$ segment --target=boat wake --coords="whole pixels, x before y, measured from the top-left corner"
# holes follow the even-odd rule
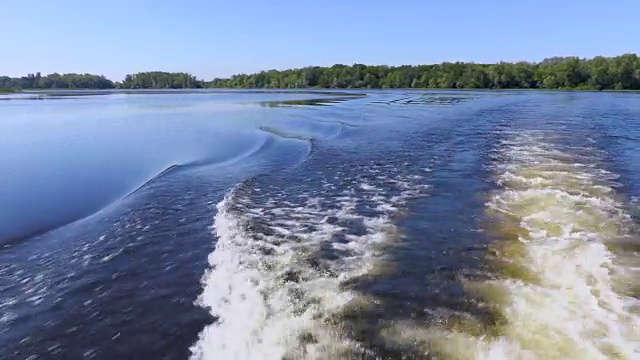
[[[624,210],[624,205],[614,192],[616,175],[601,168],[602,157],[593,149],[562,146],[553,134],[532,131],[511,134],[497,153],[498,163],[495,167],[499,189],[487,204],[499,240],[492,249],[492,263],[497,267],[499,275],[495,280],[467,284],[467,290],[480,295],[493,305],[500,318],[494,330],[477,336],[460,332],[449,332],[433,345],[436,350],[453,358],[476,359],[640,359],[640,303],[636,285],[640,268],[636,253],[625,252],[615,244],[637,243],[632,219]]]
[[[296,188],[279,189],[276,182],[269,182],[262,188],[250,180],[234,189],[219,203],[213,230],[218,239],[215,250],[209,257],[210,269],[203,278],[204,290],[197,303],[209,309],[217,321],[203,330],[198,341],[191,349],[194,359],[288,359],[349,358],[365,356],[369,351],[346,333],[344,312],[348,309],[371,300],[350,287],[350,283],[359,278],[384,271],[384,248],[398,238],[393,220],[408,199],[425,194],[428,186],[421,183],[422,177],[400,175],[392,169],[371,165],[358,176],[326,180],[317,187],[302,183]]]

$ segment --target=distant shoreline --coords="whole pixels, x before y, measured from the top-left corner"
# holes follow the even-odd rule
[[[216,78],[210,81],[201,80],[188,73],[153,71],[127,75],[121,82],[115,82],[101,75],[85,74],[50,74],[45,76],[37,73],[18,78],[0,76],[0,89],[24,90],[123,90],[220,89],[257,90],[332,90],[336,91],[351,90],[372,90],[401,89],[424,90],[549,90],[572,91],[640,91],[640,57],[635,54],[626,54],[614,57],[596,57],[589,59],[573,57],[558,57],[546,59],[539,63],[525,62],[482,64],[461,62],[426,65],[411,65],[395,66],[354,64],[350,66],[339,64],[328,67],[313,66],[280,71],[272,70],[249,74],[240,74],[225,78]]]
[[[336,95],[334,96],[347,95],[351,96],[358,95],[366,95],[361,92],[372,91],[417,91],[426,92],[449,91],[470,92],[475,91],[490,92],[523,91],[556,92],[591,92],[596,93],[600,92],[613,93],[640,93],[640,89],[625,89],[621,90],[609,89],[596,90],[594,89],[571,89],[517,88],[495,89],[488,88],[484,89],[458,88],[359,88],[341,89],[321,88],[275,89],[233,88],[221,88],[194,88],[172,89],[101,89],[97,88],[75,89],[0,89],[0,95],[13,95],[11,94],[35,95],[80,96],[84,94],[88,95],[137,94],[159,95],[166,94],[207,94],[220,93],[259,94],[268,93],[297,94],[322,93],[326,95]]]

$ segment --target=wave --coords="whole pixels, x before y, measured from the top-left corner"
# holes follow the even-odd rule
[[[266,126],[262,126],[261,125],[260,130],[275,136],[287,139],[293,139],[298,140],[309,141],[313,139],[313,137],[300,134],[293,133],[281,130],[273,127]]]
[[[349,285],[359,278],[376,274],[384,269],[384,248],[392,245],[397,238],[397,230],[392,219],[409,198],[423,195],[428,187],[418,183],[421,176],[401,177],[388,170],[370,166],[363,175],[348,179],[336,179],[339,183],[324,181],[298,193],[291,189],[267,188],[248,181],[231,190],[218,205],[214,223],[214,233],[218,239],[215,249],[209,257],[210,268],[203,277],[203,292],[196,303],[210,310],[217,320],[201,332],[199,340],[191,348],[193,359],[305,359],[362,357],[373,352],[348,334],[345,313],[372,300]],[[345,191],[341,184],[352,184]]]
[[[263,151],[273,143],[273,138],[267,136],[250,148],[242,153],[227,159],[222,160],[218,157],[204,158],[182,164],[174,164],[166,168],[142,184],[122,198],[128,198],[147,186],[163,177],[176,172],[199,167],[214,165],[229,165],[250,157]]]
[[[182,164],[174,164],[169,166],[147,180],[130,192],[114,201],[103,206],[96,210],[79,217],[58,224],[36,227],[21,232],[19,235],[0,238],[0,247],[7,248],[15,246],[30,239],[44,235],[48,233],[84,220],[93,216],[125,199],[129,198],[159,180],[177,172],[205,166],[218,165],[220,166],[233,164],[260,153],[264,151],[269,147],[273,145],[275,139],[271,136],[264,136],[260,141],[250,148],[239,154],[226,159],[221,159],[217,157],[204,158]]]
[[[595,149],[560,146],[557,137],[546,132],[512,133],[497,153],[498,163],[495,167],[499,189],[486,205],[495,225],[495,233],[501,239],[494,246],[492,260],[500,274],[495,280],[466,283],[467,290],[483,297],[494,306],[501,319],[491,333],[477,338],[459,331],[448,333],[435,343],[435,348],[455,358],[484,359],[636,359],[640,357],[640,304],[637,286],[640,264],[635,253],[614,250],[616,243],[637,243],[633,222],[615,191],[617,176],[599,166],[602,161]]]
[[[303,127],[299,127],[293,132],[280,129],[270,126],[263,125],[258,128],[262,131],[275,136],[286,139],[291,139],[307,141],[314,141],[320,139],[326,140],[335,138],[341,135],[346,125],[338,122],[322,121],[317,121],[314,120],[303,123]]]
[[[276,100],[268,101],[264,101],[259,104],[265,107],[289,107],[312,106],[328,106],[339,103],[367,96],[366,95],[358,94],[351,94],[347,96],[340,96],[334,95],[331,97],[326,96],[321,98],[299,99]]]
[[[370,104],[393,105],[416,105],[439,106],[449,106],[453,105],[474,99],[474,97],[472,93],[459,95],[449,94],[436,94],[438,93],[422,94],[417,93],[402,97],[398,97],[393,99],[371,101]]]

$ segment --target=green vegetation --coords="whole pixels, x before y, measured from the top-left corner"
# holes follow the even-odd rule
[[[13,89],[4,89],[0,88],[0,94],[8,94],[17,92],[17,90]]]
[[[0,89],[113,89],[163,89],[212,88],[262,88],[281,89],[304,88],[328,88],[335,89],[356,88],[446,88],[469,89],[572,89],[595,90],[640,90],[640,58],[635,54],[626,54],[616,57],[597,57],[590,59],[582,59],[575,57],[558,57],[546,59],[538,63],[527,62],[487,64],[465,63],[461,62],[411,66],[369,66],[358,64],[351,66],[337,64],[330,67],[310,67],[281,71],[273,70],[252,74],[239,74],[226,79],[217,78],[209,82],[201,81],[189,73],[145,72],[129,75],[120,83],[115,83],[101,75],[83,74],[51,74],[43,77],[39,72],[18,78],[0,77]]]
[[[203,82],[196,79],[196,77],[186,73],[151,72],[145,72],[132,75],[127,75],[122,83],[118,83],[118,88],[127,89],[178,89],[199,88],[203,88]]]
[[[21,89],[112,89],[116,88],[125,89],[177,89],[202,88],[205,83],[186,73],[150,72],[144,72],[126,76],[123,82],[119,83],[115,83],[102,75],[82,74],[61,74],[55,73],[43,77],[41,73],[29,74],[25,77],[15,78],[4,76],[0,76],[0,89],[8,89],[12,90]]]
[[[606,89],[627,90],[640,90],[640,58],[634,54],[626,54],[614,58],[598,57],[586,60],[575,57],[551,58],[538,63],[520,62],[515,63],[481,64],[456,62],[431,65],[405,66],[392,67],[386,66],[369,66],[358,64],[352,66],[336,65],[329,67],[311,67],[281,71],[274,70],[252,74],[236,75],[228,79],[215,79],[206,85],[213,88],[399,88],[448,88],[471,89],[581,89],[602,90]]]
[[[102,89],[110,89],[115,87],[114,83],[103,76],[88,74],[62,74],[54,73],[43,77],[39,72],[35,74],[28,74],[27,76],[18,78],[12,78],[5,76],[0,76],[0,88],[13,89]]]

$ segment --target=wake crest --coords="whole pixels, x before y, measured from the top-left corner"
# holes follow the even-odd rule
[[[640,359],[640,304],[636,286],[640,268],[637,256],[617,245],[637,241],[633,222],[616,192],[616,175],[602,168],[603,160],[596,149],[561,145],[564,139],[557,134],[540,131],[511,133],[496,152],[498,160],[494,167],[499,188],[487,204],[487,210],[494,223],[498,240],[494,245],[490,259],[500,274],[495,280],[466,283],[467,291],[483,296],[503,318],[493,330],[480,336],[458,331],[443,331],[438,337],[430,336],[435,348],[448,357],[456,359],[624,359]]]
[[[210,310],[217,320],[201,332],[199,341],[191,348],[193,359],[325,359],[369,357],[372,353],[350,337],[344,326],[342,314],[348,309],[371,300],[349,287],[349,283],[357,278],[374,274],[384,268],[384,248],[391,245],[397,237],[393,218],[407,199],[422,194],[427,186],[415,184],[416,178],[385,175],[383,170],[371,168],[377,175],[375,180],[385,182],[384,187],[371,184],[363,178],[350,179],[351,186],[343,190],[328,181],[295,194],[283,189],[261,189],[246,183],[230,191],[217,206],[218,211],[214,221],[214,232],[218,239],[215,251],[209,255],[210,268],[203,278],[203,291],[197,303]]]

